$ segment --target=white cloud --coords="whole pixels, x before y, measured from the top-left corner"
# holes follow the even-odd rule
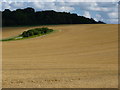
[[[89,12],[87,11],[85,11],[83,16],[88,17],[86,18],[91,18],[91,16]]]
[[[103,3],[96,2],[88,3],[89,2],[84,3],[80,2],[82,3],[79,3],[79,7],[84,10],[93,11],[99,11],[97,12],[101,11],[104,12],[108,12],[112,11],[117,10],[117,3],[115,4],[112,5],[114,6],[109,6],[112,4],[105,2],[104,3],[104,6],[101,6],[102,3],[103,5]],[[108,4],[109,4],[109,5],[108,6]],[[105,7],[105,5],[106,5],[106,6]]]
[[[94,18],[95,21],[100,21],[96,18]]]
[[[118,19],[109,19],[105,21],[109,22],[111,24],[118,24]]]
[[[102,16],[100,14],[96,14],[96,18],[98,21],[102,19]]]
[[[0,11],[2,11],[2,2],[0,2]]]
[[[74,8],[72,7],[63,6],[61,7],[57,7],[56,11],[62,11],[69,12],[74,10]]]
[[[96,14],[97,19],[98,18],[101,18],[101,15],[100,14]]]
[[[75,7],[68,6],[64,3],[60,3],[62,2],[56,4],[55,2],[34,2],[30,5],[33,7],[37,9],[45,10],[49,10],[62,11],[60,12],[64,11],[69,12],[75,9],[73,8]]]
[[[9,3],[2,2],[2,10],[6,9],[10,9],[11,8]]]
[[[9,0],[10,1],[15,2],[118,2],[120,0],[73,0],[75,1],[71,0]],[[2,0],[2,2],[7,2],[9,1],[8,0]]]
[[[110,12],[112,13],[108,13],[108,16],[111,18],[118,18],[118,12]]]
[[[102,16],[100,14],[96,14],[95,16],[95,20],[98,21],[103,21],[104,20]]]
[[[24,7],[24,4],[23,3],[13,2],[12,3],[12,7],[17,7],[15,8]]]
[[[96,11],[110,11],[110,8],[99,7],[95,6],[97,7],[90,7],[89,10]]]

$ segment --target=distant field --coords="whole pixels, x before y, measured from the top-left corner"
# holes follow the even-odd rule
[[[118,51],[117,53],[118,47],[118,25],[106,24],[85,24],[81,25],[77,24],[79,25],[57,25],[49,26],[47,27],[58,31],[50,34],[43,37],[38,37],[34,38],[15,41],[3,42],[3,88],[58,88],[117,88],[118,86]],[[6,27],[8,28],[3,28],[3,38],[5,38],[15,36],[21,33],[25,30],[27,30],[36,27]]]

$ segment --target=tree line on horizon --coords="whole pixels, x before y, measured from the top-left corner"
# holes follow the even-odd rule
[[[33,8],[29,7],[28,8],[22,9],[17,9],[13,11],[12,11],[8,9],[3,10],[5,11],[1,11],[2,15],[2,26],[15,26],[30,25],[46,25],[61,24],[105,24],[104,22],[100,21],[96,22],[98,21],[96,21],[92,18],[87,18],[83,16],[78,16],[78,15],[74,13],[72,14],[68,12],[57,12],[52,10],[40,11],[35,11]]]

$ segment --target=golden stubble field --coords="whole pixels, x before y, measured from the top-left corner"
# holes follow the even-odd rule
[[[117,88],[118,86],[118,25],[106,24],[84,24],[82,25],[64,25],[48,26],[46,27],[51,28],[57,30],[59,30],[55,32],[43,37],[38,37],[29,39],[14,41],[3,42],[2,51],[3,49],[3,74],[3,84],[2,82],[3,88]],[[10,27],[8,28],[3,28],[3,38],[14,36],[19,34],[25,30],[32,28],[36,28],[34,27]]]

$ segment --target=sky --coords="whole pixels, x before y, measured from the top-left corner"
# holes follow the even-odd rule
[[[31,7],[35,9],[36,11],[49,10],[54,10],[60,12],[66,12],[75,13],[81,16],[84,16],[88,18],[92,18],[97,21],[102,21],[109,24],[117,24],[118,22],[118,0],[22,0],[20,1],[16,0],[12,0],[6,1],[8,0],[2,0],[4,1],[0,2],[0,8],[1,6],[0,10],[2,10],[2,11],[6,9],[15,10],[19,8],[23,9],[24,8]]]

